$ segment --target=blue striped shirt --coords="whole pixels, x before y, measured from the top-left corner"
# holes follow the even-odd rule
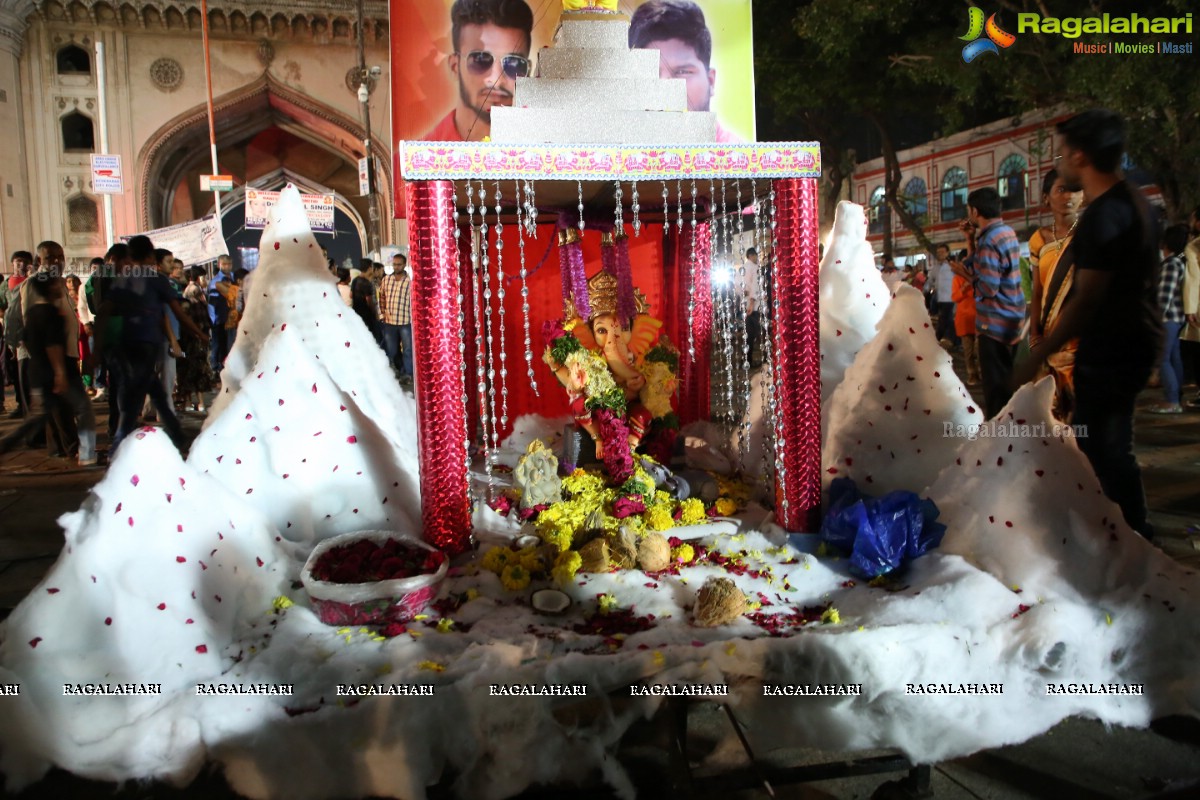
[[[1020,260],[1020,245],[1013,229],[997,218],[979,232],[975,252],[963,262],[972,275],[972,281],[976,295],[977,333],[1013,346],[1020,341],[1026,310],[1026,303],[1021,281]]]

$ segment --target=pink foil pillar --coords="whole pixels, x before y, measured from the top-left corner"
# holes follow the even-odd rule
[[[713,328],[713,311],[711,281],[711,238],[709,222],[697,224],[694,237],[688,225],[678,236],[678,256],[672,282],[667,288],[672,294],[680,340],[671,342],[680,352],[680,393],[676,408],[681,425],[709,418],[711,402],[711,359]],[[689,352],[688,311],[689,300],[694,302],[690,342],[696,351],[694,360]]]
[[[464,386],[458,358],[458,295],[454,216],[455,198],[454,183],[447,181],[421,181],[407,184],[406,195],[413,279],[411,292],[413,336],[418,408],[418,439],[424,539],[453,555],[470,547],[471,516],[465,460],[466,412],[462,401]]]
[[[779,410],[783,443],[781,455],[783,470],[776,483],[778,516],[784,529],[793,532],[816,532],[820,519],[820,475],[821,397],[819,316],[817,180],[791,178],[775,180],[776,244],[774,267],[774,289],[778,306],[773,328],[777,353]]]

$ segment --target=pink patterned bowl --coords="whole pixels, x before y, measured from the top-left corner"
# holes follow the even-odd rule
[[[319,580],[312,574],[315,566],[324,554],[335,548],[352,545],[365,540],[381,545],[390,540],[395,540],[405,545],[437,553],[436,548],[410,535],[386,531],[362,531],[343,534],[320,542],[308,557],[301,574],[301,580],[310,598],[314,612],[324,624],[339,626],[366,625],[381,625],[409,622],[436,598],[449,567],[449,560],[444,557],[436,571],[405,578],[359,583],[337,583]]]

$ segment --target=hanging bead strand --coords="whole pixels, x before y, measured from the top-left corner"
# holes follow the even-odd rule
[[[466,375],[466,323],[461,264],[461,254],[460,239],[462,235],[460,224],[460,212],[456,201],[453,212],[454,232],[454,262],[457,299],[456,307],[457,311],[458,360],[462,385],[461,403],[464,411],[468,411],[470,406]],[[463,444],[464,467],[469,477],[471,464],[471,438],[469,424],[464,413]],[[467,483],[468,502],[473,506],[475,501],[472,483],[469,479]]]
[[[632,184],[632,203],[631,207],[632,215],[632,224],[635,238],[640,236],[641,225],[640,216],[640,203],[638,185],[635,180]]]
[[[787,471],[783,459],[783,453],[788,443],[782,433],[782,421],[779,417],[777,404],[775,414],[777,427],[776,446],[776,471],[777,479],[780,485],[785,485]],[[767,243],[772,254],[776,253],[778,219],[775,204],[775,191],[773,183],[768,198],[769,227]],[[785,493],[781,502],[781,514],[777,518],[787,519],[790,507]],[[780,303],[777,292],[772,307],[777,320],[780,312]],[[776,405],[780,388],[776,382]],[[777,381],[781,380],[783,376],[776,374]]]
[[[503,256],[504,243],[502,238],[504,229],[501,214],[502,210],[501,205],[502,194],[500,181],[495,181],[496,243],[497,289],[496,297],[499,314],[498,336],[499,340],[499,373],[501,388],[500,428],[506,428],[508,424],[508,403],[506,335],[506,318],[505,299],[506,295]],[[493,430],[493,444],[495,449],[499,449],[498,432]]]
[[[577,181],[578,199],[578,223],[577,228],[581,233],[585,230],[584,209],[584,205],[582,185],[582,181]]]
[[[524,355],[527,367],[527,376],[534,395],[540,397],[533,365],[529,295],[527,280],[528,275],[526,261],[525,239],[527,222],[529,218],[528,206],[530,194],[527,190],[522,198],[521,183],[515,181],[518,238],[524,341]]]
[[[485,306],[484,314],[486,337],[486,388],[489,426],[485,430],[485,444],[487,451],[487,461],[485,467],[488,483],[488,499],[492,500],[493,482],[493,456],[498,447],[497,437],[496,376],[494,351],[495,341],[495,327],[493,323],[493,298],[489,236],[491,229],[486,221],[488,192],[482,179],[480,185],[481,211],[484,221],[481,227],[482,273],[484,284],[483,298]]]
[[[668,185],[666,181],[662,181],[663,213],[663,230],[664,242],[669,239],[670,225],[670,206]]]
[[[623,197],[623,191],[620,181],[616,181],[615,187],[614,235],[624,235],[623,209],[622,205]]]
[[[687,311],[689,364],[695,365],[695,343],[694,316],[696,307],[695,294],[697,233],[697,188],[694,178],[691,183],[692,214],[691,225],[691,249],[689,259],[689,294]],[[683,205],[682,185],[677,181],[680,199],[678,226],[682,233],[684,211]]]
[[[485,463],[485,470],[488,474],[489,494],[491,481],[491,462],[489,449],[490,443],[486,376],[486,362],[487,356],[484,346],[484,279],[486,272],[484,261],[486,254],[486,239],[485,202],[482,181],[480,187],[480,201],[481,221],[478,227],[473,226],[472,237],[472,263],[476,361],[476,394],[479,411],[479,432],[482,438],[481,450]]]

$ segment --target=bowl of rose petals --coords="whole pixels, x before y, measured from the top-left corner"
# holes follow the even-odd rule
[[[300,576],[319,620],[329,625],[383,625],[410,621],[436,597],[449,566],[447,557],[438,549],[412,536],[389,531],[361,531],[338,536],[320,542],[310,555]]]

